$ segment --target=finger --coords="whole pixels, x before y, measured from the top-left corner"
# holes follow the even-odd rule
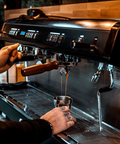
[[[70,115],[70,112],[64,112],[64,116],[66,116]]]
[[[74,117],[70,116],[66,116],[67,123],[68,121],[72,121],[76,122],[76,119]]]
[[[73,121],[68,121],[67,124],[67,129],[74,125],[76,123]]]
[[[66,110],[66,112],[71,110],[69,108],[68,106],[61,106],[63,107],[59,107],[61,111],[65,112]]]
[[[18,52],[17,50],[13,50],[11,55],[14,57]]]
[[[8,46],[9,47],[5,50],[8,50],[10,52],[16,49],[17,49],[17,48],[19,45],[19,43],[16,43],[16,44]]]
[[[11,56],[10,60],[11,64],[18,56],[18,55],[17,53],[14,57],[12,56]]]
[[[21,52],[18,52],[18,59],[21,59],[23,55]]]

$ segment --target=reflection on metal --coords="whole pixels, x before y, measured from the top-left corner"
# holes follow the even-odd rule
[[[98,108],[98,112],[99,122],[99,129],[101,132],[103,128],[102,127],[102,117],[101,104],[101,98],[99,90],[97,93]]]
[[[9,108],[9,111],[7,112],[12,111],[17,111],[15,112],[19,113],[20,116],[21,114],[22,119],[26,119],[25,118],[29,119],[33,119],[30,115],[29,111],[26,106],[26,104],[23,104],[23,105],[13,99],[9,96],[5,97],[7,96],[2,96],[0,93],[0,98],[1,110],[3,105],[5,108],[6,103]],[[16,119],[17,121],[17,117],[16,115]],[[7,116],[7,113],[6,114]]]

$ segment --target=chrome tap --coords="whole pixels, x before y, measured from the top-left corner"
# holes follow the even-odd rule
[[[98,69],[96,73],[95,72],[91,79],[92,82],[97,83],[100,77],[101,73],[101,72],[103,69],[104,64],[100,62],[97,69]]]
[[[65,75],[70,72],[70,71],[72,67],[77,65],[79,61],[80,62],[81,61],[79,57],[75,57],[70,55],[67,55],[59,53],[59,54],[56,55],[56,58],[59,63],[59,67],[63,67],[60,69],[60,75],[64,75],[63,74]]]
[[[60,71],[60,75],[64,75],[62,74],[66,75],[66,71],[65,68],[61,68]]]

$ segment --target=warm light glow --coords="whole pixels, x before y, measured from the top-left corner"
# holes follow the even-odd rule
[[[110,25],[112,24],[108,23],[103,24],[108,27],[108,26],[112,26]]]
[[[4,3],[4,9],[8,8],[7,7],[6,3],[5,5]]]
[[[84,25],[88,26],[92,26],[93,24],[90,22],[83,22]]]

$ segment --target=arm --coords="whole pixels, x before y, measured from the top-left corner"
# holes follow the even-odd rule
[[[15,122],[11,121],[5,122],[0,122],[0,137],[2,141],[6,144],[8,143],[13,144],[17,144],[21,143],[26,144],[39,144],[43,141],[50,137],[52,133],[51,134],[51,129],[48,123],[44,120],[39,119],[37,120],[27,120],[20,122]]]
[[[0,136],[4,142],[5,143],[19,144],[23,143],[28,144],[39,144],[50,137],[53,133],[53,135],[61,132],[67,129],[73,125],[75,125],[74,124],[76,120],[71,116],[69,108],[66,106],[64,107],[58,107],[53,109],[44,115],[39,119],[35,120],[25,120],[21,122],[14,122],[10,121],[8,122],[0,122]],[[51,129],[51,127],[49,123],[51,123],[53,129]]]

